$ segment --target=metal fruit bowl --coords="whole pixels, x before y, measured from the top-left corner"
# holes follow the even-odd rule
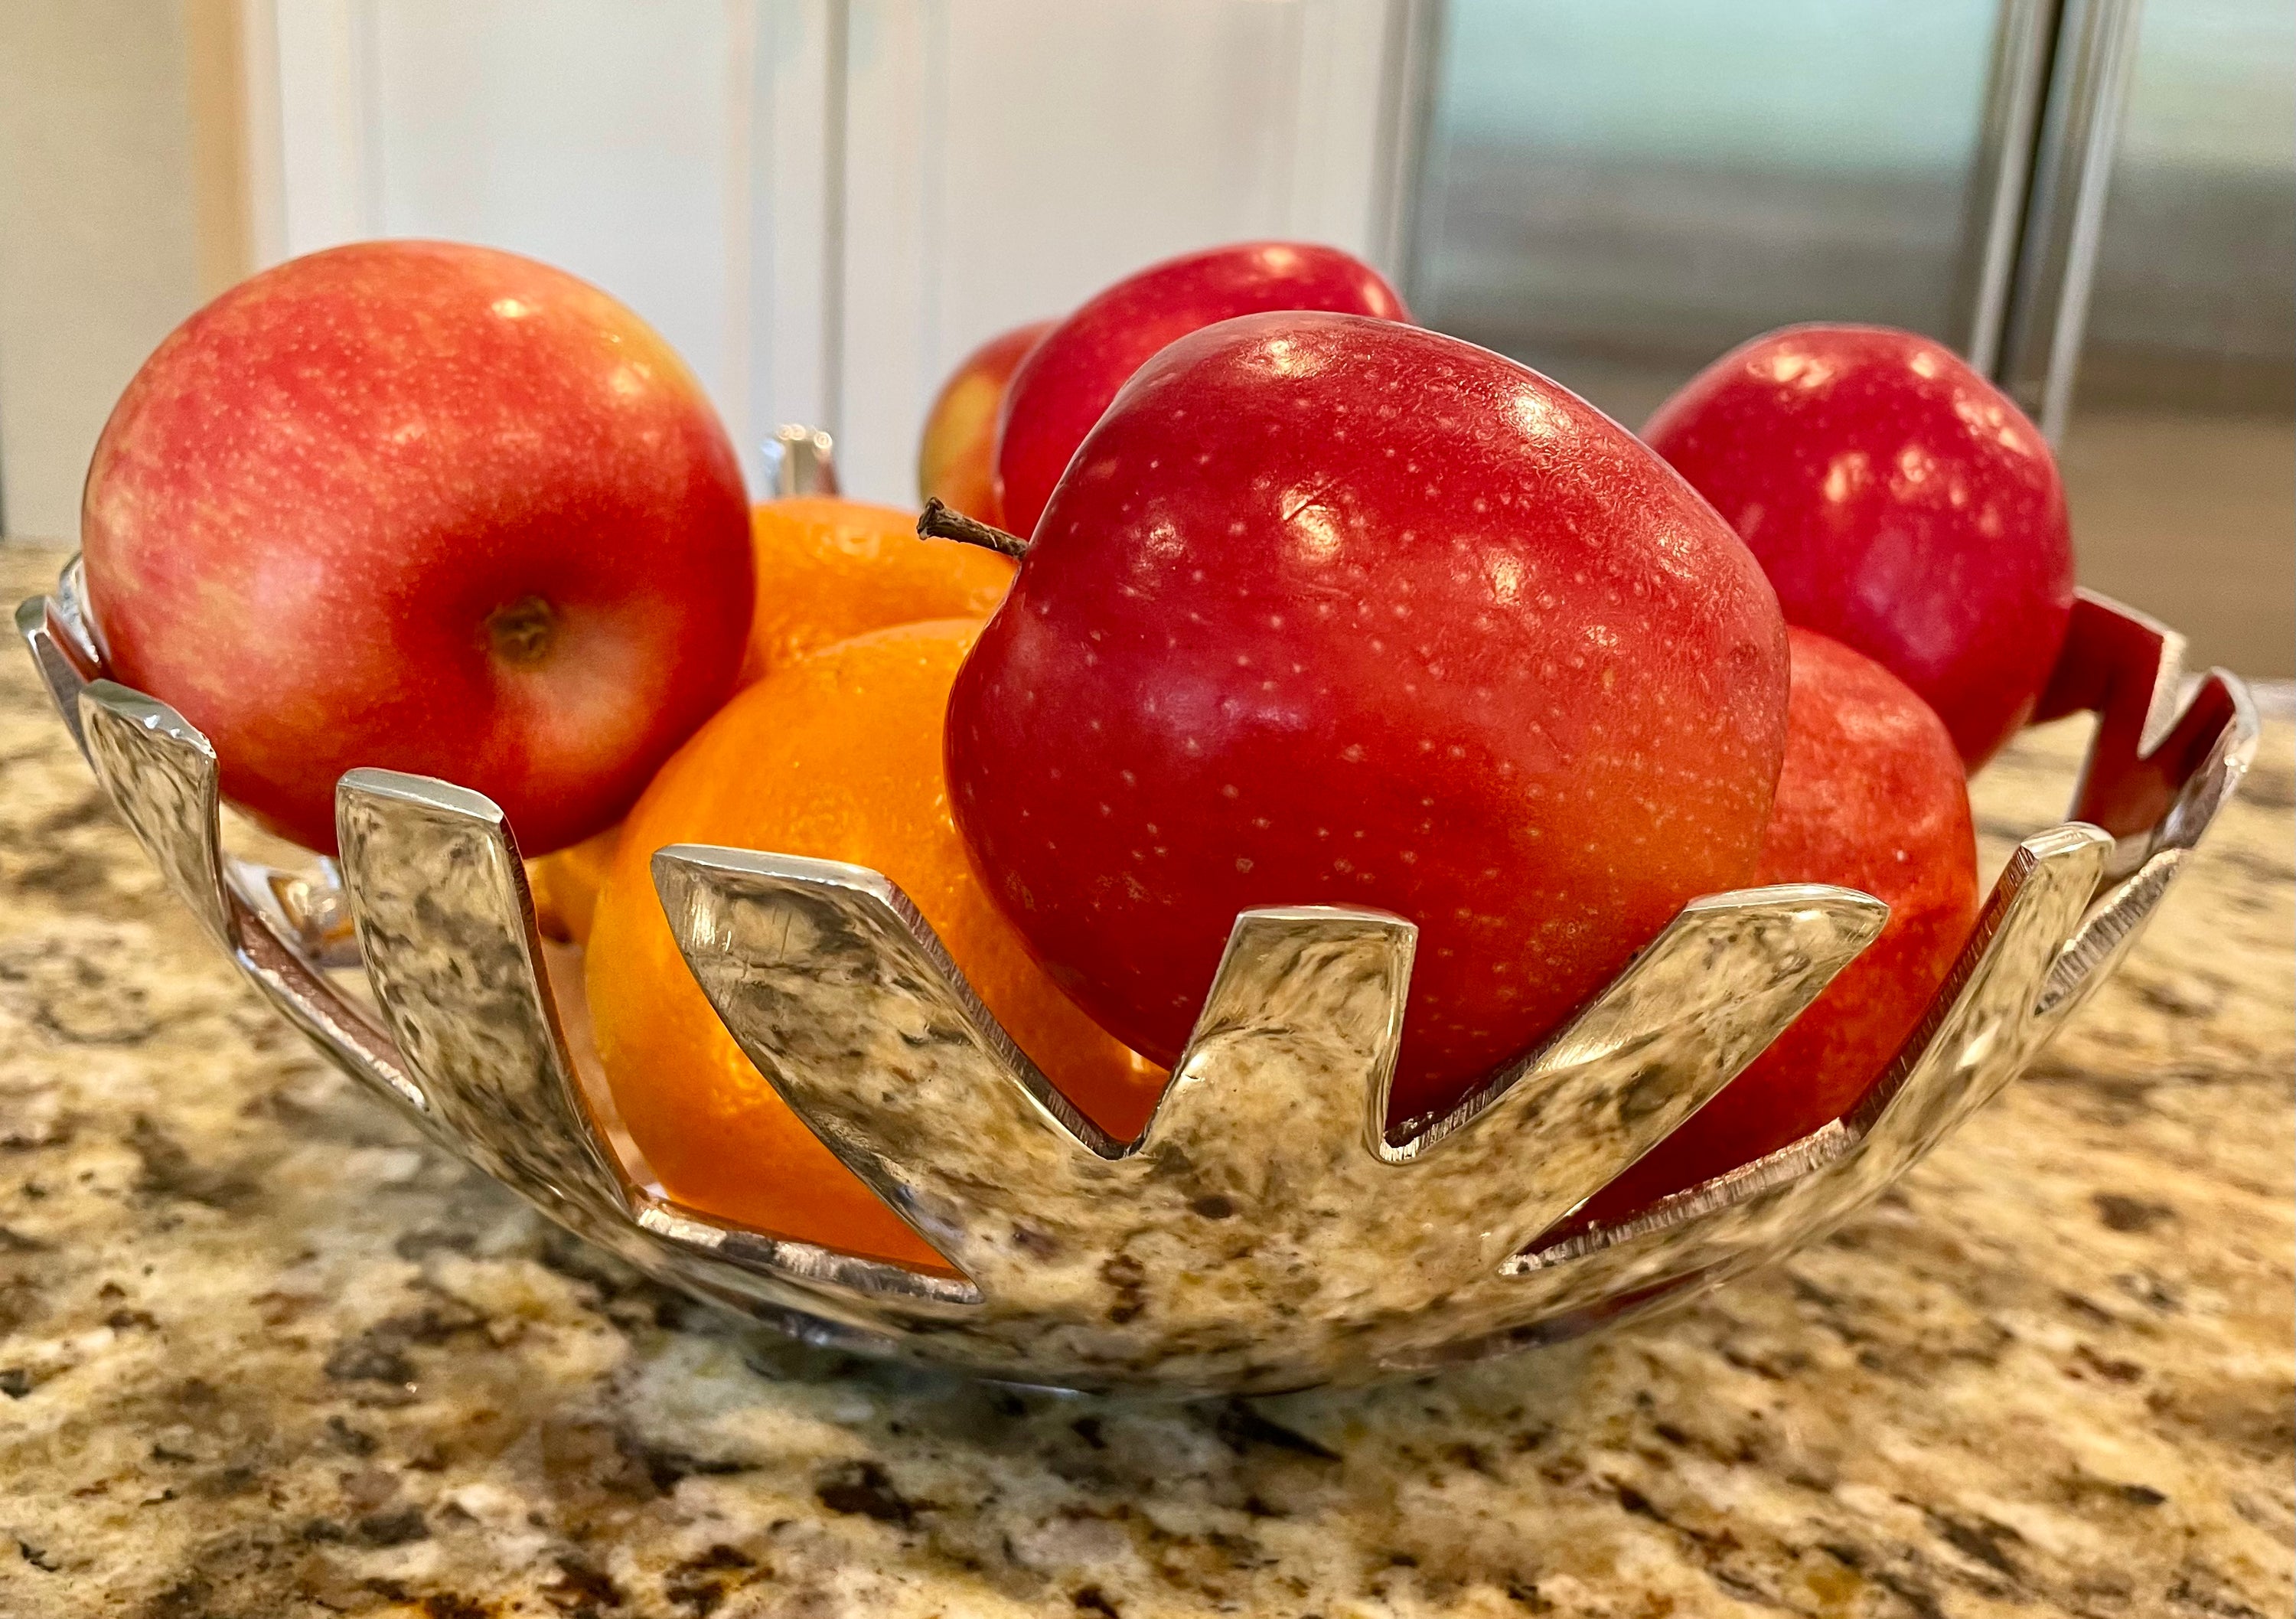
[[[2068,822],[2021,844],[1915,1037],[1848,1118],[1619,1224],[1539,1246],[1542,1235],[1719,1091],[1879,933],[1887,908],[1839,887],[1780,886],[1699,899],[1543,1047],[1493,1075],[1470,1101],[1398,1146],[1382,1130],[1416,933],[1385,913],[1322,906],[1241,914],[1189,1046],[1141,1140],[1107,1138],[1015,1048],[898,889],[870,869],[771,853],[680,845],[656,853],[652,867],[671,927],[700,984],[744,1050],[808,1127],[951,1262],[926,1273],[733,1227],[670,1200],[619,1126],[607,1089],[569,1049],[512,830],[490,800],[436,779],[361,768],[339,784],[340,874],[293,875],[226,855],[219,834],[217,756],[166,703],[104,678],[75,563],[53,597],[25,601],[16,620],[74,737],[126,823],[244,977],[327,1056],[449,1149],[652,1277],[820,1344],[944,1363],[997,1379],[1078,1388],[1268,1392],[1401,1375],[1564,1338],[1707,1289],[1811,1239],[1880,1192],[2019,1072],[2126,952],[2251,759],[2258,725],[2241,682],[2219,670],[2185,689],[2177,635],[2103,598],[2083,595],[2040,718],[2093,709],[2101,718]]]

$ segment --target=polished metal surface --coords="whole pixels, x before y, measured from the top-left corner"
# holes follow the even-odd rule
[[[1397,1146],[1382,1132],[1416,929],[1392,916],[1323,907],[1246,912],[1238,919],[1194,1035],[1141,1140],[1114,1143],[1080,1119],[980,1007],[922,921],[882,875],[831,863],[686,845],[659,851],[654,867],[674,935],[734,1038],[815,1133],[971,1279],[980,1307],[941,1327],[940,1349],[979,1368],[1073,1384],[1157,1382],[1186,1388],[1293,1385],[1348,1376],[1380,1354],[1447,1329],[1460,1293],[1492,1278],[1508,1255],[1610,1179],[1733,1078],[1879,930],[1886,908],[1848,891],[1800,886],[1715,897],[1690,907],[1595,1003],[1457,1114]]]
[[[217,760],[207,739],[163,703],[106,679],[83,684],[73,672],[50,688],[60,710],[78,714],[93,769],[116,809],[175,892],[264,997],[340,1068],[373,1087],[436,1134],[436,1125],[388,1037],[231,883],[220,847]]]
[[[442,1126],[458,1139],[465,1155],[498,1179],[534,1189],[551,1209],[560,1204],[603,1211],[620,1204],[619,1182],[589,1130],[554,1013],[542,990],[539,955],[520,859],[500,810],[480,794],[424,778],[362,768],[345,775],[337,792],[337,831],[357,938],[390,1037]]]
[[[2062,0],[2000,0],[1995,17],[1994,36],[1977,144],[1972,161],[1962,248],[1948,339],[1981,374],[1996,374],[2007,322]]]
[[[1373,156],[1373,185],[1365,256],[1416,308],[1423,303],[1423,283],[1418,261],[1427,234],[1427,161],[1441,77],[1446,15],[1450,0],[1394,0],[1388,5]]]
[[[2110,177],[2120,143],[2121,109],[2136,54],[2142,0],[2054,0],[2056,16],[2047,93],[2035,146],[2015,275],[1993,374],[2054,443],[2061,442],[2069,416],[2083,342]]]
[[[227,879],[253,900],[307,958],[327,969],[357,969],[363,965],[352,922],[349,897],[343,888],[337,862],[322,858],[308,870],[290,872],[226,856]]]
[[[525,870],[503,812],[483,795],[427,777],[362,768],[347,774],[338,787],[338,838],[361,952],[391,1039],[441,1130],[466,1159],[520,1191],[545,1213],[675,1280],[730,1262],[740,1274],[718,1278],[718,1288],[791,1313],[811,1300],[800,1286],[845,1292],[872,1283],[890,1293],[929,1291],[910,1271],[755,1236],[729,1245],[637,1179],[616,1158],[584,1096],[547,990]]]
[[[558,1024],[512,831],[491,801],[449,783],[356,770],[338,788],[341,884],[274,872],[221,852],[214,751],[174,710],[106,679],[72,590],[19,610],[18,629],[106,792],[168,882],[251,982],[336,1063],[553,1218],[665,1281],[818,1343],[940,1361],[1016,1381],[1200,1393],[1361,1381],[1550,1341],[1692,1296],[1813,1238],[1875,1196],[2016,1074],[2125,953],[2250,761],[2258,726],[2239,681],[2216,671],[2183,697],[2174,634],[2100,597],[2082,598],[2043,716],[2094,709],[2101,719],[2072,823],[2022,844],[1921,1030],[1851,1114],[1772,1155],[1609,1226],[1544,1240],[1582,1201],[1718,1092],[1875,935],[1886,913],[1866,895],[1805,885],[1696,900],[1570,1023],[1447,1117],[1382,1130],[1416,935],[1409,922],[1380,913],[1309,906],[1240,916],[1189,1047],[1140,1140],[1112,1141],[1085,1120],[996,1025],[905,896],[873,871],[768,853],[681,845],[655,854],[655,875],[672,928],[700,983],[750,1057],[819,1137],[947,1258],[951,1272],[916,1270],[731,1228],[668,1200],[641,1163],[618,1154],[610,1098],[585,1092]],[[328,981],[346,907],[381,1022]]]
[[[804,496],[834,497],[841,492],[834,462],[832,438],[827,431],[799,424],[784,424],[759,446],[767,485],[775,499]]]
[[[1897,1062],[1849,1116],[1778,1155],[1793,1155],[1795,1172],[1782,1177],[1765,1172],[1768,1161],[1676,1195],[1629,1220],[1519,1258],[1510,1267],[1539,1301],[1542,1335],[1558,1335],[1686,1298],[1776,1256],[1830,1228],[1880,1192],[2020,1071],[2055,1025],[2036,1008],[2037,990],[2062,948],[2094,887],[2107,839],[2094,828],[2068,825],[2026,840],[1997,884],[1973,933],[1928,1015]]]

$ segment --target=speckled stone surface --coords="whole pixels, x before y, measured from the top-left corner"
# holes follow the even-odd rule
[[[1176,1407],[1013,1393],[820,1355],[641,1283],[408,1134],[242,990],[111,819],[17,652],[0,657],[0,1614],[12,1615],[2282,1615],[2292,1607],[2296,1011],[2296,779],[2286,719],[2269,723],[2258,768],[2132,960],[2023,1081],[1837,1237],[1676,1315],[1554,1352],[1370,1391]],[[2062,729],[2028,737],[1978,785],[1988,857],[2062,810],[2079,739]],[[56,556],[0,551],[0,596],[45,588]]]

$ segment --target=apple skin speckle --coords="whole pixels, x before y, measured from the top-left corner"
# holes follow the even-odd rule
[[[1692,897],[1742,885],[1753,875],[1785,739],[1786,637],[1775,596],[1747,548],[1696,494],[1632,436],[1572,394],[1509,360],[1439,333],[1365,316],[1286,311],[1229,320],[1174,342],[1134,376],[1069,464],[1006,600],[968,658],[953,692],[946,744],[962,833],[995,892],[1026,887],[1035,907],[1011,918],[1056,979],[1119,1039],[1168,1064],[1185,1042],[1239,909],[1332,902],[1395,911],[1422,927],[1395,1098],[1398,1118],[1439,1108],[1549,1030],[1610,978]],[[1002,808],[1022,801],[1062,829],[1058,850]],[[1364,632],[1402,622],[1409,650]],[[1341,443],[1331,430],[1343,408],[1362,429]]]

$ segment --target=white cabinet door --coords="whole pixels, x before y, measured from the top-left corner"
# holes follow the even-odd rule
[[[250,97],[266,261],[365,235],[434,235],[487,242],[537,255],[592,279],[635,306],[689,357],[748,452],[780,421],[822,423],[838,433],[849,489],[871,498],[910,501],[914,448],[923,409],[943,373],[971,346],[1004,325],[1062,310],[1128,267],[1193,247],[1261,234],[1316,238],[1381,257],[1392,228],[1398,0],[250,0]]]

